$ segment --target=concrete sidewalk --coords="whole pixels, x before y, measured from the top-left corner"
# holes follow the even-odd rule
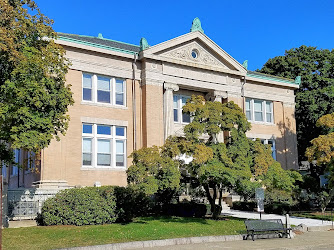
[[[307,226],[308,227],[316,227],[327,226],[327,227],[332,225],[332,221],[325,221],[300,217],[290,216],[290,224],[297,226],[298,225],[303,224]],[[223,211],[222,214],[225,215],[239,218],[254,219],[260,219],[260,216],[258,212],[250,212],[235,210],[232,209],[228,211]],[[281,219],[284,224],[286,220],[284,215],[268,214],[262,213],[262,219]],[[334,245],[333,248],[334,250]]]
[[[218,242],[184,245],[178,245],[161,247],[145,248],[141,249],[152,250],[152,249],[159,250],[200,250],[204,249],[208,250],[213,249],[230,249],[241,250],[245,249],[250,250],[257,250],[266,249],[275,250],[273,249],[281,250],[285,249],[298,250],[304,249],[321,250],[334,250],[334,231],[323,231],[321,232],[307,232],[303,234],[297,236],[293,239],[280,238],[272,239],[261,239],[253,241],[249,240],[232,241]]]
[[[254,241],[250,240],[242,240],[242,235],[218,236],[199,237],[181,238],[161,240],[144,241],[140,241],[121,243],[91,246],[70,248],[65,250],[109,250],[132,249],[144,249],[148,250],[152,249],[161,250],[191,250],[214,249],[233,249],[240,250],[245,249],[249,250],[272,249],[277,249],[281,250],[286,249],[309,249],[330,250],[334,249],[334,231],[323,231],[319,232],[311,232],[301,233],[292,239],[282,238],[262,239],[258,239]]]

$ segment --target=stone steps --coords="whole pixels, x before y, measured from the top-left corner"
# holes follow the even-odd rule
[[[230,211],[230,209],[229,205],[222,200],[222,205],[221,203],[222,207],[222,211]],[[214,203],[218,204],[219,203],[219,199],[216,199],[216,202]]]

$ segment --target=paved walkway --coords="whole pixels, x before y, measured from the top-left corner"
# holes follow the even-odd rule
[[[283,250],[287,249],[296,250],[306,249],[319,250],[334,250],[334,231],[323,231],[321,232],[307,232],[303,234],[297,236],[293,239],[280,238],[270,239],[261,239],[253,241],[249,240],[219,242],[217,242],[195,244],[185,245],[179,245],[159,247],[147,248],[141,248],[148,250],[200,250],[204,249],[206,250],[217,249],[232,249],[241,250],[245,249],[250,250],[260,250],[264,249],[277,250]]]
[[[308,226],[308,227],[319,226],[325,226],[332,225],[332,222],[328,221],[324,221],[315,219],[312,219],[300,217],[290,216],[290,224],[293,225],[298,226],[296,225],[304,224]],[[223,211],[221,214],[239,218],[255,219],[259,219],[260,217],[258,212],[248,212],[236,210],[231,209],[230,211]],[[286,222],[285,216],[281,215],[271,214],[266,214],[262,213],[262,219],[281,219],[285,224],[285,220]],[[334,245],[333,248],[334,250]]]

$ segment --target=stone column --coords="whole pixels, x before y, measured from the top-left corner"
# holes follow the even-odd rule
[[[173,93],[174,91],[178,91],[179,89],[178,85],[171,83],[164,82],[164,91],[165,89],[164,96],[164,139],[166,140],[169,136],[173,134],[174,123],[173,104]]]

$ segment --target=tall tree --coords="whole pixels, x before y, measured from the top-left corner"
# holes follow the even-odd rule
[[[316,124],[319,127],[323,127],[327,133],[319,136],[311,141],[311,146],[307,148],[306,153],[306,157],[307,155],[309,161],[316,160],[318,166],[324,165],[326,170],[328,174],[327,178],[329,182],[329,190],[322,190],[318,196],[319,201],[323,213],[328,205],[334,197],[334,112],[323,116],[319,118]]]
[[[296,177],[301,177],[298,173],[292,174],[282,169],[279,163],[272,158],[270,148],[259,141],[254,142],[246,137],[246,131],[250,129],[250,124],[241,108],[233,102],[224,103],[216,102],[206,102],[202,96],[192,96],[183,107],[183,111],[191,115],[192,121],[184,127],[185,137],[169,137],[163,146],[140,149],[132,154],[133,164],[128,170],[128,183],[133,184],[150,194],[167,189],[178,189],[180,175],[179,170],[182,174],[184,179],[191,181],[205,190],[206,196],[211,206],[211,211],[214,218],[218,217],[220,210],[216,203],[217,197],[221,205],[223,191],[235,191],[247,198],[254,197],[255,189],[265,183],[270,189],[274,189],[291,191]],[[192,157],[191,161],[187,163],[183,160],[185,156]],[[226,134],[225,143],[221,141],[222,133]],[[271,184],[269,180],[274,180]]]
[[[297,132],[299,159],[302,160],[305,158],[306,147],[310,146],[310,141],[321,134],[321,128],[316,126],[316,121],[322,116],[334,112],[334,50],[322,49],[318,49],[315,47],[309,47],[303,46],[285,51],[285,56],[278,56],[268,60],[259,72],[294,79],[298,76],[302,78],[300,88],[296,92],[296,112]]]
[[[60,134],[64,134],[68,126],[69,118],[67,114],[68,106],[73,104],[72,93],[69,86],[65,84],[65,76],[68,70],[69,63],[65,57],[65,51],[53,41],[58,37],[50,25],[54,22],[41,13],[34,1],[28,0],[1,0],[0,5],[0,145],[0,160],[9,159],[11,148],[20,148],[36,152],[47,146],[55,136],[58,140]]]
[[[250,181],[252,175],[250,168],[252,164],[252,157],[250,147],[250,140],[246,137],[245,132],[250,129],[250,125],[240,107],[232,102],[223,104],[219,102],[206,102],[202,96],[192,96],[191,98],[183,108],[183,111],[189,113],[192,118],[192,122],[184,127],[184,131],[186,140],[194,146],[187,151],[181,151],[181,153],[190,155],[194,158],[192,162],[184,166],[193,178],[197,179],[206,192],[207,198],[211,205],[211,211],[215,219],[219,215],[219,210],[215,204],[217,197],[219,197],[219,205],[221,204],[222,194],[223,190],[230,190],[235,189],[242,184]],[[219,140],[223,132],[229,132],[228,138],[225,138],[226,144]],[[206,140],[200,137],[206,134],[209,138]]]
[[[309,161],[316,160],[318,166],[325,165],[326,169],[329,173],[329,183],[331,188],[334,188],[334,113],[332,113],[327,115],[323,116],[317,121],[316,125],[319,127],[324,127],[328,133],[324,135],[321,135],[311,141],[311,146],[307,148],[306,153],[306,157],[307,155]]]

